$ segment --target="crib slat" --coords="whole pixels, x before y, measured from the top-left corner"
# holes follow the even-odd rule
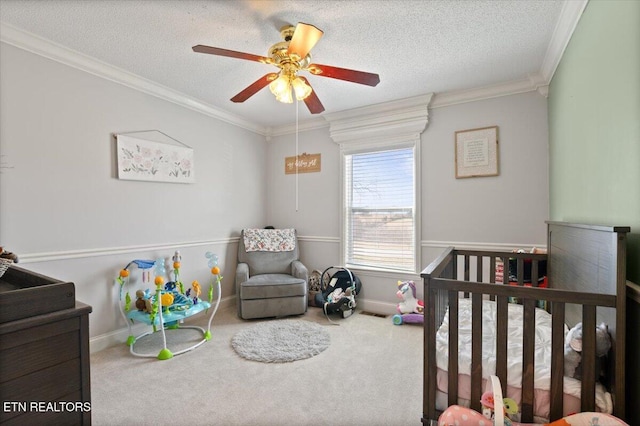
[[[483,257],[479,255],[477,256],[476,257],[476,281],[479,282],[484,282],[483,279]]]
[[[501,258],[503,262],[503,284],[508,285],[509,281],[509,257],[505,257],[507,256]]]
[[[466,253],[464,256],[464,281],[469,281],[470,277],[470,256]],[[465,292],[463,297],[468,298],[469,297],[469,293]]]
[[[470,275],[470,256],[467,254],[465,254],[464,257],[464,281],[469,281]]]
[[[595,360],[596,345],[595,338],[596,316],[596,307],[592,305],[583,305],[583,319],[582,360],[581,358],[582,372],[581,407],[582,411],[594,411],[595,405],[595,389],[594,389],[596,365]]]
[[[481,405],[480,401],[483,388],[482,383],[482,344],[483,336],[482,323],[483,301],[483,297],[482,293],[472,293],[472,327],[471,372],[471,383],[470,388],[471,408],[477,411],[481,411]]]
[[[497,312],[496,335],[496,374],[504,388],[503,390],[506,394],[507,378],[507,351],[508,329],[508,298],[505,296],[497,296]]]
[[[499,258],[492,256],[490,257],[489,258],[489,282],[491,283],[495,283],[496,281],[496,263]]]
[[[523,286],[524,282],[524,259],[522,258],[518,258],[517,261],[517,278],[518,286]]]
[[[563,417],[563,388],[564,366],[563,357],[553,357],[551,363],[550,403],[550,420],[554,421]],[[565,304],[562,302],[552,302],[552,334],[551,349],[552,353],[562,353],[564,345],[564,334]]]
[[[495,256],[490,256],[489,259],[489,283],[495,283],[496,279],[496,262],[498,258],[494,257]],[[490,300],[495,300],[495,295],[491,294],[490,296]]]
[[[523,366],[522,379],[522,399],[521,403],[522,423],[529,423],[533,422],[534,375],[534,355],[535,333],[535,300],[526,298],[523,302],[524,315],[523,313],[523,355],[522,362]]]
[[[436,303],[437,291],[432,289],[425,285],[424,289],[427,302],[425,304],[424,345],[424,350],[423,373],[426,377],[423,381],[423,418],[432,419],[436,419],[436,405],[435,401],[436,391],[436,358],[435,354],[436,348],[435,343],[436,329],[439,325],[436,321],[435,317],[436,313]]]
[[[449,377],[457,378],[458,376],[459,363],[458,358],[458,333],[459,329],[458,314],[459,313],[458,306],[458,293],[454,291],[449,291],[449,337],[448,346],[449,350],[448,357],[449,362],[448,365]],[[458,380],[448,380],[448,405],[453,405],[458,403]]]

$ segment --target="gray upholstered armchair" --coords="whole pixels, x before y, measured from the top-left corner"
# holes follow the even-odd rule
[[[238,262],[235,279],[238,315],[244,319],[275,317],[304,314],[307,309],[307,297],[308,269],[300,262],[297,235],[295,229],[246,229],[241,232],[238,253]]]

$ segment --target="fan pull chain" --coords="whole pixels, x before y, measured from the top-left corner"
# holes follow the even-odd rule
[[[299,161],[298,152],[298,107],[299,101],[295,101],[296,107],[296,142],[295,165],[296,169],[295,180],[295,189],[296,195],[295,193],[296,207],[295,209],[297,213],[298,211],[299,196],[298,171],[298,163]]]

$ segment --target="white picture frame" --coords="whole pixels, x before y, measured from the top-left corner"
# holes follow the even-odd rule
[[[495,176],[499,175],[498,162],[499,155],[498,148],[498,126],[488,127],[464,130],[455,132],[455,174],[456,178],[465,178],[487,176]]]
[[[126,135],[116,135],[118,179],[127,180],[184,183],[195,183],[194,154],[193,149],[189,147],[158,142]]]

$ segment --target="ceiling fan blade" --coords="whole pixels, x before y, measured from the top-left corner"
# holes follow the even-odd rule
[[[310,95],[305,98],[304,101],[311,114],[317,114],[323,112],[325,109],[317,96],[315,89],[312,89]],[[299,76],[299,78],[303,80],[307,85],[311,86],[308,81],[305,77]]]
[[[192,47],[193,51],[199,53],[203,53],[221,56],[223,56],[247,60],[265,63],[270,63],[273,61],[271,59],[266,57],[257,55],[225,49],[202,45],[197,45]]]
[[[262,89],[278,77],[278,73],[268,73],[250,85],[231,99],[234,103],[240,103],[245,101],[252,96]]]
[[[296,54],[300,59],[304,58],[320,39],[323,35],[323,31],[312,25],[303,23],[299,23],[296,27],[288,48],[288,54]]]
[[[379,75],[377,74],[354,70],[318,64],[312,64],[307,67],[308,71],[315,75],[320,76],[343,80],[375,87],[380,81]]]

